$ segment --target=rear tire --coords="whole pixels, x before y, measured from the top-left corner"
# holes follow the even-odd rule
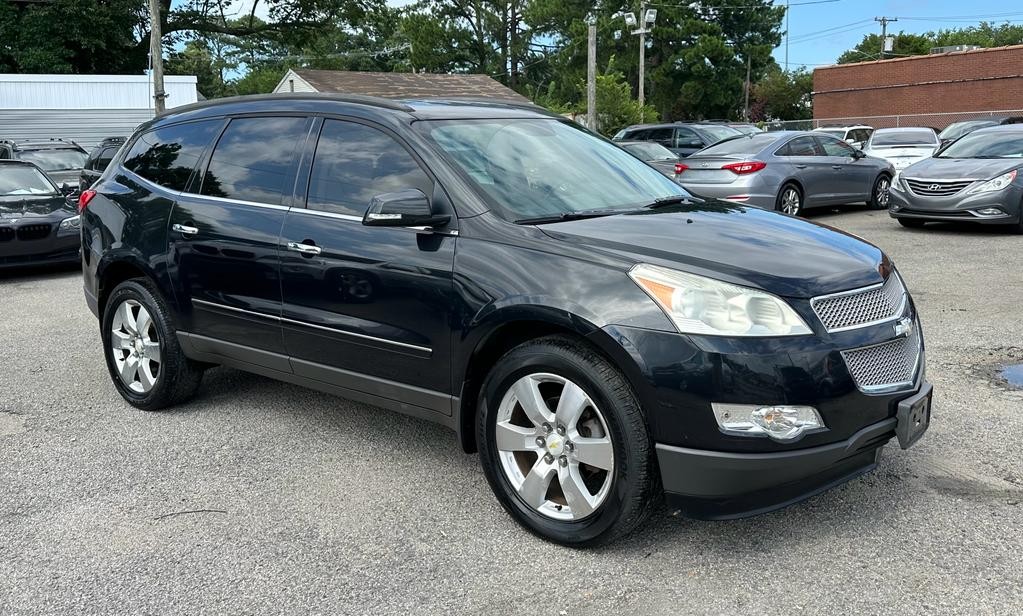
[[[154,411],[183,402],[195,395],[201,383],[204,365],[186,358],[176,338],[176,331],[164,301],[145,279],[133,279],[121,283],[112,292],[106,303],[101,326],[104,353],[109,373],[117,390],[128,403],[143,410]]]
[[[922,228],[926,221],[918,219],[898,218],[899,224],[907,228]]]
[[[867,204],[871,209],[882,210],[887,210],[890,201],[891,177],[883,172],[877,178],[872,188],[871,197]]]
[[[605,544],[629,533],[648,517],[661,492],[654,450],[640,404],[621,372],[598,353],[567,336],[549,336],[522,344],[503,356],[488,374],[480,394],[477,432],[482,468],[501,505],[521,525],[538,536],[563,545],[579,547]]]
[[[800,216],[803,210],[803,193],[796,184],[790,182],[783,185],[776,199],[775,210],[794,216]]]

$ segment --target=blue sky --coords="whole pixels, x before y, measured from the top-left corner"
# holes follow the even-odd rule
[[[874,17],[898,17],[899,21],[888,26],[889,32],[924,33],[933,30],[963,27],[976,24],[981,21],[1023,23],[1023,5],[1016,4],[1016,0],[974,0],[967,2],[960,0],[841,0],[811,4],[796,4],[814,0],[791,0],[789,19],[789,34],[791,38],[788,51],[789,68],[798,68],[801,64],[811,68],[817,65],[833,63],[841,53],[857,44],[866,33],[880,33],[880,24],[874,21]],[[785,39],[773,55],[779,63],[785,63]],[[775,0],[775,4],[784,4],[784,0]]]

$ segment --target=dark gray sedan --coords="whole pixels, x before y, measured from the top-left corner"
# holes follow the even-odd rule
[[[903,170],[891,191],[890,214],[904,226],[917,227],[928,221],[963,221],[980,223],[1013,225],[1018,231],[1023,232],[1023,130],[1020,123],[979,129],[962,137],[934,156],[916,163]]]
[[[677,180],[686,188],[698,196],[731,200],[796,215],[809,207],[864,202],[878,209],[887,209],[889,188],[895,169],[885,160],[868,156],[838,138],[822,132],[780,131],[742,136],[727,140],[704,149],[684,160]]]
[[[634,156],[652,166],[667,177],[674,179],[677,174],[680,157],[670,150],[657,143],[642,141],[624,141],[616,143],[621,147]]]

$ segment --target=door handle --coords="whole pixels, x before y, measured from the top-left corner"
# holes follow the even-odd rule
[[[839,165],[832,165],[832,169],[839,170],[843,169],[843,166]]]
[[[298,252],[304,255],[318,255],[323,251],[320,247],[310,244],[295,242],[287,242],[287,249],[293,251]]]
[[[805,164],[798,164],[794,166],[798,169],[803,169],[807,168],[807,165]]]
[[[195,227],[179,224],[176,223],[171,225],[171,230],[182,234],[186,236],[192,235],[196,235],[199,231],[199,229]]]

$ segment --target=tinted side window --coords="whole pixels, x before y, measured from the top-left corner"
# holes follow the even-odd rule
[[[826,156],[839,157],[852,157],[855,150],[853,147],[843,141],[833,138],[822,137],[818,138]]]
[[[207,120],[169,126],[142,134],[134,143],[124,159],[124,166],[135,173],[155,183],[170,189],[180,191],[184,189],[193,170],[206,148],[215,136],[221,124],[221,120]]]
[[[673,142],[674,134],[674,130],[671,128],[658,128],[656,129],[651,129],[644,138],[645,140],[654,141],[671,148]]]
[[[259,118],[241,118],[232,120],[217,143],[202,181],[201,194],[276,205],[281,204],[284,194],[291,195],[296,150],[303,143],[309,120],[301,117]]]
[[[817,149],[816,143],[813,137],[807,136],[795,137],[790,141],[777,152],[777,156],[815,156],[820,155]]]
[[[362,217],[373,197],[379,194],[413,188],[419,189],[428,195],[432,195],[432,181],[406,149],[389,135],[380,130],[356,123],[329,119],[324,121],[313,162],[308,193],[307,208]]]
[[[105,148],[98,156],[94,162],[94,169],[98,171],[104,171],[109,164],[117,151],[117,147],[112,147],[108,148]]]
[[[677,147],[703,147],[704,144],[702,139],[698,136],[696,132],[687,128],[681,127],[677,129]]]

